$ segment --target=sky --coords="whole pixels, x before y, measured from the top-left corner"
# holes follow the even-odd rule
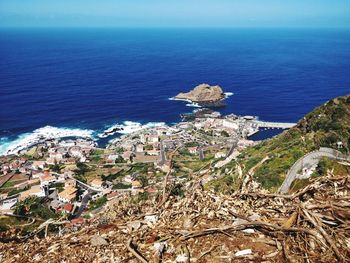
[[[0,0],[0,27],[7,27],[341,27],[350,28],[350,0],[171,0],[48,0]]]

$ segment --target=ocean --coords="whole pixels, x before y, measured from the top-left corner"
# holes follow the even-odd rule
[[[189,90],[200,83],[218,84],[227,92],[235,93],[227,99],[227,107],[219,109],[222,114],[257,115],[261,120],[288,122],[295,122],[315,107],[334,97],[350,93],[350,31],[341,29],[70,29],[0,29],[0,154],[4,154],[7,150],[42,136],[73,136],[78,135],[91,136],[103,145],[114,136],[98,141],[98,134],[114,125],[130,121],[150,126],[158,122],[173,123],[180,121],[180,114],[190,112],[195,108],[183,102],[168,100],[180,92]]]

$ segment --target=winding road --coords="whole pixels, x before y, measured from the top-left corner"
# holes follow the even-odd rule
[[[320,160],[324,157],[341,161],[347,161],[348,159],[345,155],[338,151],[331,148],[328,148],[322,147],[318,150],[316,150],[309,153],[305,155],[294,163],[294,164],[290,169],[287,174],[286,178],[281,186],[278,191],[280,193],[284,194],[288,192],[293,181],[298,178],[298,174],[300,170],[301,170],[305,167],[310,167],[318,164]]]

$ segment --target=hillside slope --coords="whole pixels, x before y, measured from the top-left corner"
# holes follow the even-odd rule
[[[300,120],[296,126],[269,140],[264,141],[254,147],[247,149],[239,156],[237,160],[230,164],[233,167],[239,167],[245,174],[253,167],[265,158],[270,157],[255,169],[253,176],[263,187],[271,191],[276,191],[283,181],[289,168],[301,157],[307,153],[320,147],[328,147],[338,149],[340,142],[342,147],[339,150],[345,153],[350,152],[350,94],[345,96],[333,99],[318,107]],[[219,185],[227,190],[227,181],[233,182],[233,190],[239,186],[241,178],[238,172],[234,168],[231,174],[211,184]],[[226,177],[231,176],[230,181]]]

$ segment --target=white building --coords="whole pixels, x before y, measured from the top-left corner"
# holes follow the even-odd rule
[[[222,124],[223,126],[223,127],[231,129],[238,130],[239,127],[237,123],[229,120],[224,119]]]
[[[226,157],[226,154],[223,152],[217,152],[216,154],[215,152],[215,157],[216,159]]]

